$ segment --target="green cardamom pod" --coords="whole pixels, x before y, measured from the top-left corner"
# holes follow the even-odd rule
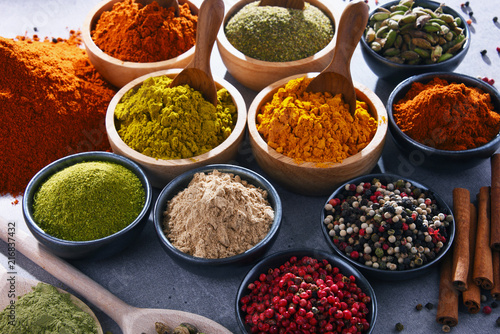
[[[413,51],[417,53],[420,57],[425,58],[430,58],[430,52],[426,50],[422,49],[418,47],[415,47]]]
[[[439,63],[446,60],[451,59],[449,58],[453,57],[453,54],[449,53],[445,53],[441,55],[437,61]]]
[[[382,21],[388,18],[390,14],[385,12],[377,12],[372,15],[372,18],[377,21]]]
[[[431,44],[428,40],[421,38],[412,38],[411,43],[412,41],[412,44],[420,48],[425,49],[432,49],[432,45]]]
[[[408,50],[403,52],[399,55],[404,59],[407,60],[411,60],[418,59],[420,57],[417,52],[410,50]]]

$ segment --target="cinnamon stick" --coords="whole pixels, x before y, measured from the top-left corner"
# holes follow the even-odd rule
[[[436,321],[440,324],[452,327],[458,325],[458,315],[459,293],[454,286],[452,279],[453,271],[453,254],[449,251],[444,257],[441,263],[440,270],[439,296],[436,317]]]
[[[500,154],[498,152],[492,156],[491,161],[491,225],[490,246],[493,250],[500,251],[500,198],[497,196],[500,196]]]
[[[478,201],[477,216],[477,225],[475,249],[473,263],[474,261],[473,272],[473,279],[475,284],[486,290],[491,290],[493,287],[493,269],[492,254],[489,242],[490,238],[490,187],[481,187],[477,197]]]
[[[494,286],[491,292],[492,297],[496,300],[500,300],[500,252],[494,251],[492,252],[493,266]]]
[[[453,250],[452,283],[455,288],[460,291],[466,291],[468,286],[467,280],[469,269],[469,263],[470,259],[469,250],[470,213],[470,193],[467,189],[461,188],[455,188],[453,191],[453,207],[455,223],[456,227],[455,232],[455,238]]]
[[[472,255],[475,250],[476,237],[477,223],[477,212],[476,208],[474,204],[470,203],[470,230],[469,234],[470,236],[469,251],[471,258],[469,265],[468,284],[468,289],[462,293],[462,297],[463,303],[466,306],[469,313],[474,314],[478,313],[480,310],[481,292],[480,287],[475,284],[473,280],[473,269],[474,263]]]

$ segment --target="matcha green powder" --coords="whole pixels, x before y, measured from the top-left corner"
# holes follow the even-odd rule
[[[42,184],[34,197],[33,212],[34,220],[46,233],[61,239],[76,241],[94,240],[108,236],[122,230],[136,219],[145,204],[145,193],[143,185],[137,176],[127,168],[115,163],[103,161],[79,163],[59,171]]]
[[[0,314],[0,333],[5,334],[87,334],[98,333],[97,324],[90,314],[83,311],[72,302],[68,293],[61,293],[53,286],[43,283],[39,283],[32,291],[19,298],[15,303],[15,308],[6,308]]]
[[[247,56],[263,61],[280,62],[299,60],[313,55],[322,49],[332,40],[334,33],[333,25],[329,17],[318,8],[306,2],[304,10],[291,9],[275,6],[265,6],[259,7],[259,0],[246,5],[231,18],[225,27],[225,33],[228,40],[235,48]]]

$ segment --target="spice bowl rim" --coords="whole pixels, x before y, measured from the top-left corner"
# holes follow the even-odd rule
[[[329,247],[335,251],[335,253],[353,265],[368,277],[379,280],[398,281],[419,277],[425,274],[441,261],[448,252],[452,249],[456,231],[456,225],[453,213],[450,207],[439,194],[430,187],[416,180],[391,173],[372,173],[354,178],[346,182],[335,190],[326,200],[321,210],[320,220],[321,228],[323,234]],[[429,192],[433,195],[441,209],[447,211],[448,215],[452,215],[453,219],[448,228],[448,239],[442,249],[433,260],[419,267],[405,270],[397,270],[393,271],[370,267],[355,261],[345,254],[333,243],[328,230],[324,223],[325,213],[324,206],[350,183],[358,184],[363,181],[370,182],[375,178],[382,179],[386,181],[396,181],[401,179]]]
[[[411,76],[436,71],[453,71],[462,62],[470,47],[471,41],[471,31],[463,15],[451,7],[439,2],[430,0],[415,0],[414,5],[418,5],[426,8],[437,9],[441,4],[444,12],[452,15],[455,17],[459,17],[462,22],[460,26],[463,30],[466,39],[460,50],[452,57],[439,63],[414,65],[408,64],[399,64],[388,60],[378,53],[371,49],[363,36],[360,41],[360,48],[365,61],[372,71],[379,77],[390,81],[403,80]],[[401,1],[395,0],[375,7],[369,14],[370,18],[380,8],[387,8],[393,5],[396,5]]]
[[[370,329],[365,333],[373,333],[377,319],[378,309],[377,298],[374,290],[366,276],[357,268],[343,258],[339,257],[335,254],[321,249],[311,248],[293,248],[286,250],[281,250],[267,255],[252,267],[245,275],[239,284],[235,300],[235,309],[237,321],[240,329],[243,333],[251,333],[243,321],[243,313],[241,310],[241,299],[246,293],[248,284],[258,279],[259,274],[266,272],[271,268],[277,267],[283,264],[293,256],[301,257],[305,256],[309,256],[316,259],[327,259],[330,264],[339,268],[341,273],[345,275],[352,275],[356,277],[356,282],[362,289],[364,293],[371,297],[371,301],[369,306],[370,310]]]
[[[228,71],[239,82],[243,85],[255,91],[259,91],[268,85],[284,77],[298,73],[320,71],[329,64],[333,56],[333,51],[336,45],[337,18],[339,15],[337,8],[327,1],[315,0],[308,1],[310,4],[315,6],[322,10],[331,20],[334,28],[334,34],[331,40],[325,47],[309,57],[291,61],[277,62],[261,60],[246,55],[234,47],[227,38],[225,32],[225,28],[229,19],[237,13],[244,6],[257,0],[238,0],[226,9],[226,14],[217,35],[217,44],[221,58]],[[259,74],[255,76],[255,70]],[[258,80],[254,79],[259,76]]]
[[[194,57],[196,44],[188,50],[174,58],[153,62],[137,62],[121,60],[110,55],[99,48],[95,43],[91,35],[96,24],[103,12],[110,11],[115,4],[124,0],[106,0],[95,5],[87,15],[82,26],[81,31],[82,40],[87,54],[91,63],[106,80],[116,87],[120,88],[133,79],[151,72],[171,68],[184,68]],[[192,13],[198,14],[199,9],[194,3],[189,0],[178,0],[180,6],[185,3],[189,4]],[[151,1],[143,0],[137,0],[138,2],[151,3]]]
[[[268,180],[258,173],[248,168],[241,166],[229,164],[211,164],[187,171],[176,177],[163,188],[158,196],[153,209],[153,220],[156,233],[162,247],[171,257],[185,264],[197,266],[212,266],[245,265],[251,263],[256,260],[266,252],[272,245],[278,236],[282,221],[282,203],[279,195],[275,188]],[[224,258],[213,259],[197,257],[188,254],[181,251],[172,244],[163,231],[163,216],[167,203],[181,191],[185,189],[196,173],[208,173],[215,170],[224,173],[231,173],[239,176],[244,180],[267,191],[269,204],[273,207],[274,215],[274,219],[270,229],[267,233],[265,237],[251,248],[242,253]]]
[[[268,86],[258,93],[250,105],[247,118],[248,129],[251,146],[258,163],[264,170],[284,186],[298,192],[314,195],[325,195],[330,194],[335,185],[341,183],[345,180],[371,171],[376,165],[382,153],[388,130],[388,117],[385,106],[377,95],[367,87],[355,80],[354,85],[358,99],[367,103],[369,111],[373,117],[376,112],[377,129],[371,141],[359,152],[346,158],[340,163],[330,163],[326,162],[321,164],[310,162],[297,163],[294,159],[279,153],[268,145],[257,130],[256,120],[259,110],[263,104],[271,100],[274,93],[292,79],[303,77],[310,78],[317,76],[320,72],[310,72],[290,76],[282,79]],[[313,184],[308,182],[299,186],[295,184],[298,179],[283,177],[276,170],[276,166],[287,169],[289,173],[300,173],[307,172],[306,176],[312,179],[308,180],[320,184]],[[348,174],[341,181],[333,182],[335,177],[339,178],[341,173]],[[322,176],[327,176],[327,180],[318,180]],[[314,186],[318,186],[318,190],[307,189]]]
[[[125,156],[133,160],[144,168],[149,177],[150,181],[154,187],[162,188],[175,177],[189,169],[213,163],[221,163],[226,161],[236,154],[239,144],[243,141],[246,130],[247,110],[245,102],[240,92],[232,85],[227,81],[218,77],[214,77],[214,81],[218,88],[225,88],[231,96],[237,111],[238,117],[235,125],[230,135],[221,143],[209,151],[197,156],[190,158],[165,160],[167,159],[156,159],[141,153],[133,149],[126,144],[119,135],[116,129],[115,122],[114,113],[116,106],[120,101],[124,94],[130,90],[140,86],[147,78],[161,76],[165,75],[172,78],[183,69],[169,69],[152,72],[134,79],[119,90],[112,99],[108,106],[105,118],[105,125],[108,138],[112,147],[113,151]]]
[[[491,140],[486,144],[470,149],[453,151],[434,148],[423,144],[415,140],[401,130],[394,119],[393,110],[393,104],[402,99],[409,90],[413,82],[427,83],[436,78],[444,79],[449,83],[462,83],[469,87],[476,87],[489,94],[496,113],[500,114],[500,93],[492,86],[480,79],[465,74],[454,72],[431,72],[412,76],[402,81],[393,89],[388,98],[386,108],[388,115],[390,131],[397,140],[395,140],[396,146],[406,153],[408,149],[421,151],[424,156],[429,158],[421,164],[439,163],[441,167],[445,167],[452,163],[462,162],[464,166],[472,166],[491,156],[500,145],[500,132]]]
[[[91,151],[72,154],[61,158],[45,166],[34,175],[28,184],[25,191],[22,202],[22,208],[23,214],[27,227],[37,240],[58,256],[69,259],[94,258],[106,257],[119,251],[125,248],[131,240],[131,234],[141,232],[147,220],[152,203],[152,188],[147,177],[139,165],[127,158],[110,152],[102,151]],[[82,162],[93,162],[96,161],[103,161],[115,163],[125,167],[136,175],[139,179],[145,192],[145,202],[138,216],[129,224],[119,231],[107,236],[98,239],[82,241],[75,241],[58,238],[46,232],[38,225],[33,217],[33,198],[40,186],[54,174],[66,168]],[[103,255],[97,253],[104,249],[107,253]],[[115,243],[122,244],[114,246]]]

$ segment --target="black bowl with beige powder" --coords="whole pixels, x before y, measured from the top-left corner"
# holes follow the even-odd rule
[[[155,202],[153,219],[157,235],[164,250],[173,258],[187,264],[215,266],[230,265],[246,265],[260,259],[272,245],[277,237],[282,219],[282,205],[279,195],[270,182],[256,172],[239,166],[227,164],[212,164],[183,173],[165,186]]]

